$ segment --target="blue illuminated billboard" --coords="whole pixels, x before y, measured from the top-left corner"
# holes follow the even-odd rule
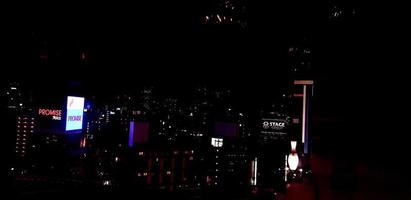
[[[67,98],[67,103],[66,116],[67,114],[66,121],[66,131],[76,130],[80,130],[82,129],[83,121],[84,101],[85,101],[83,97],[79,97],[69,96]]]

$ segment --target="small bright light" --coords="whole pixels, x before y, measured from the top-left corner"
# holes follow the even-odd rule
[[[115,157],[115,162],[118,162],[119,160],[119,158],[117,157]]]
[[[12,166],[11,171],[14,171],[14,168]]]
[[[105,186],[110,185],[111,185],[111,181],[107,180],[106,179],[103,183],[103,185],[107,185]]]
[[[219,22],[223,22],[222,21],[221,17],[217,14],[217,19],[218,17]]]

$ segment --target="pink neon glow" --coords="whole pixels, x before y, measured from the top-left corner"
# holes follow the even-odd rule
[[[296,152],[297,141],[291,141],[291,152],[294,153]]]

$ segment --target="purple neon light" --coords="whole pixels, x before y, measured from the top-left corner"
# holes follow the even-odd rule
[[[134,142],[134,121],[132,121],[130,122],[129,133],[129,139],[128,146],[131,147],[133,146]]]

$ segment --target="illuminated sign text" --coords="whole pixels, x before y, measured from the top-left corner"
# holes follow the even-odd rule
[[[46,109],[40,108],[38,112],[39,115],[46,116],[52,116],[52,119],[55,120],[61,120],[62,111],[61,110],[53,109]]]

